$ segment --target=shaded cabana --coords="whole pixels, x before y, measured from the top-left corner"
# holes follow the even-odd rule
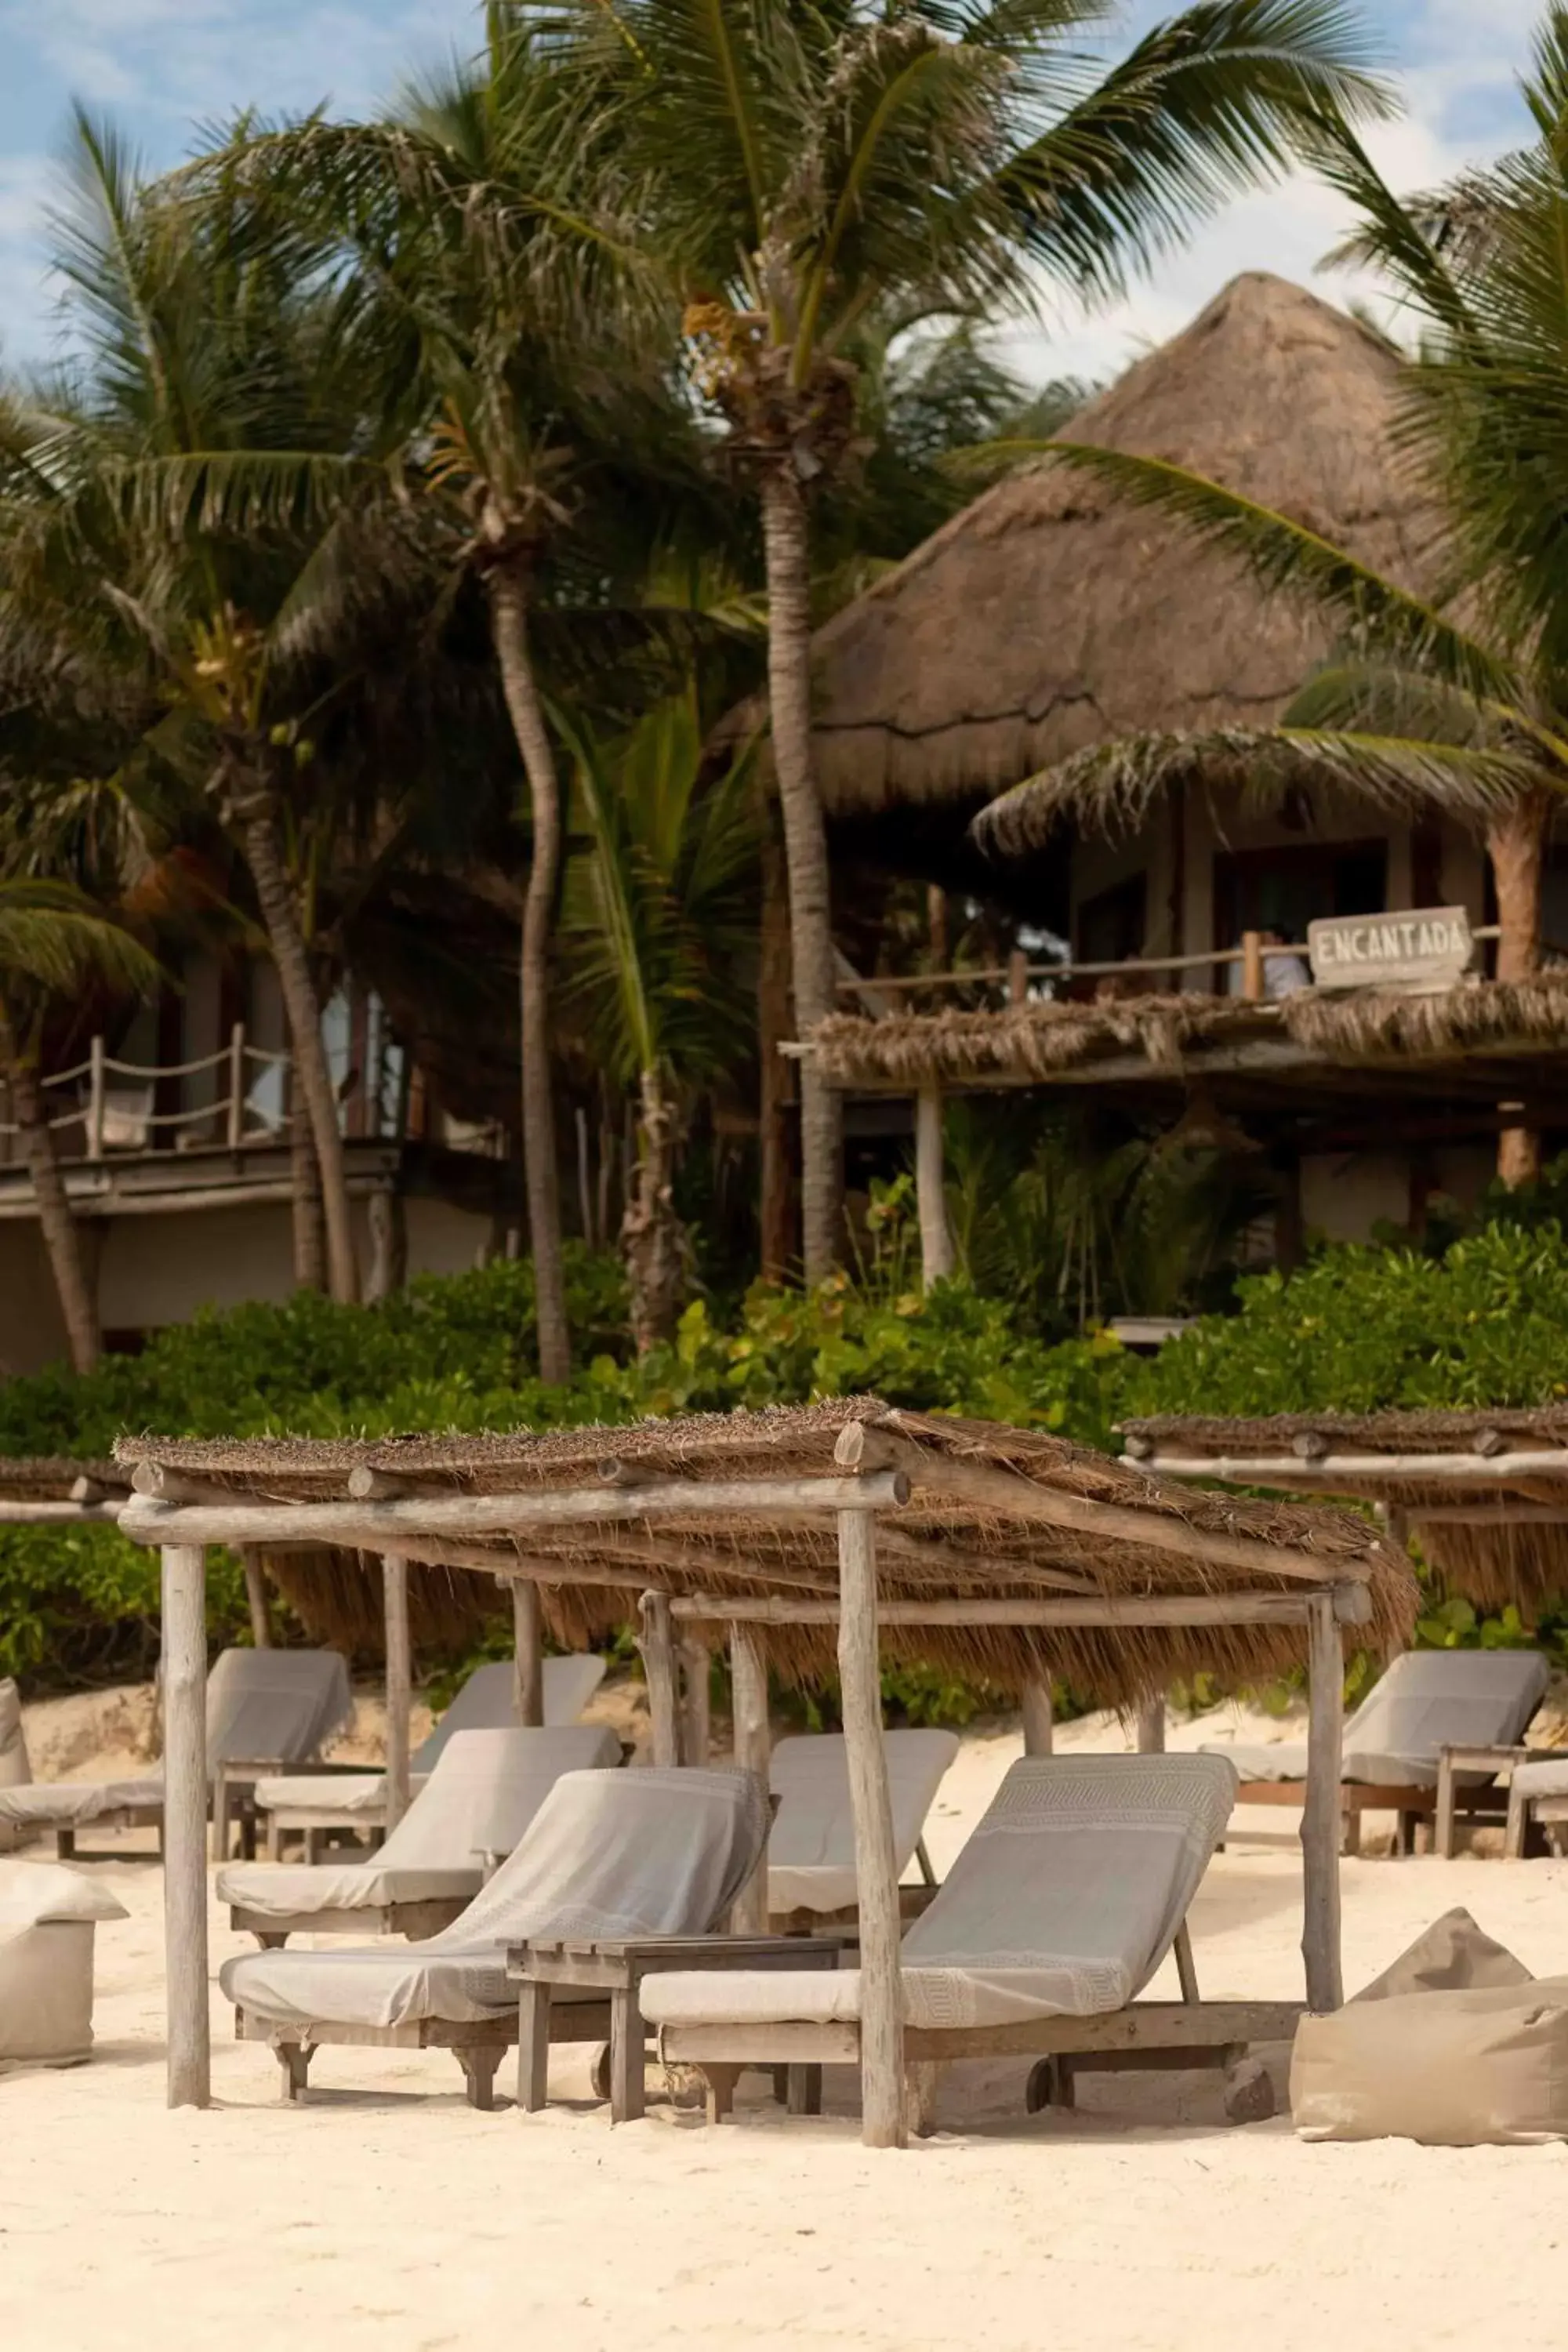
[[[1129,1420],[1121,1425],[1126,1463],[1160,1477],[1373,1501],[1386,1513],[1391,1534],[1415,1536],[1426,1560],[1452,1589],[1486,1608],[1516,1604],[1528,1620],[1568,1594],[1568,1405],[1555,1407],[1390,1410],[1362,1415],[1324,1412],[1231,1417],[1173,1415]]]
[[[676,1652],[682,1633],[731,1645],[737,1761],[766,1774],[768,1662],[799,1680],[837,1671],[850,1763],[866,2019],[863,2094],[867,2141],[891,2144],[903,2133],[899,1909],[881,1735],[880,1653],[916,1654],[1023,1691],[1058,1673],[1126,1709],[1200,1664],[1258,1677],[1310,1659],[1312,1768],[1304,1825],[1308,2002],[1322,2009],[1340,2000],[1337,1861],[1342,1634],[1387,1649],[1406,1636],[1415,1604],[1409,1566],[1363,1523],[1343,1515],[1193,1493],[1034,1431],[900,1412],[862,1401],[532,1435],[409,1438],[367,1444],[139,1439],[119,1448],[138,1486],[120,1522],[128,1537],[163,1549],[170,2103],[204,2105],[208,2095],[202,1691],[205,1547],[214,1544],[339,1544],[416,1564],[454,1560],[538,1591],[550,1631],[570,1642],[640,1614],[658,1762],[680,1757]]]

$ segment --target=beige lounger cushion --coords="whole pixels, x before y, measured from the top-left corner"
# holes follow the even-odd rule
[[[1097,2014],[1123,2008],[1152,1976],[1171,1945],[1230,1815],[1236,1777],[1218,1758],[1172,1756],[1028,1759],[1013,1766],[930,1907],[905,1935],[901,1948],[906,2021],[928,2029],[996,2025],[1040,2016]],[[839,2021],[859,2015],[859,1971],[664,1973],[647,1980],[639,1996],[646,2014],[661,2023]]]
[[[576,1726],[556,1728],[460,1731],[450,1740],[421,1793],[376,1855],[367,1863],[316,1865],[246,1863],[219,1871],[219,1899],[251,1912],[281,1918],[318,1912],[380,1908],[393,1903],[472,1896],[482,1885],[484,1853],[510,1854],[557,1781],[566,1772],[613,1768],[619,1764],[620,1742],[607,1727]]]
[[[24,1736],[19,1692],[14,1678],[0,1678],[0,1790],[26,1784],[31,1780],[31,1769]],[[21,1832],[16,1822],[0,1815],[0,1853],[10,1852],[19,1841]]]
[[[16,2063],[77,2063],[88,2057],[91,2043],[94,1926],[98,1921],[127,1917],[125,1907],[103,1885],[61,1865],[14,1863],[0,1864],[0,2070]]]
[[[460,1731],[516,1728],[515,1666],[510,1660],[482,1664],[467,1678],[448,1708],[411,1759],[411,1792],[416,1794],[434,1769],[452,1735]],[[351,1823],[355,1813],[380,1814],[385,1801],[384,1775],[371,1773],[363,1776],[339,1775],[270,1777],[257,1783],[254,1798],[259,1811],[300,1809],[336,1813]],[[542,1674],[544,1728],[572,1727],[605,1676],[606,1660],[595,1653],[545,1658]]]
[[[1303,2018],[1295,2041],[1291,2069],[1291,2108],[1299,2133],[1307,2139],[1356,2140],[1394,2137],[1438,2146],[1529,2143],[1568,2136],[1568,1978],[1451,1991],[1420,1992],[1371,2003],[1353,2002],[1335,2014]]]
[[[1515,1986],[1531,1981],[1531,1973],[1518,1958],[1484,1932],[1466,1908],[1456,1906],[1433,1924],[1382,1973],[1352,1998],[1357,2002],[1375,2001],[1420,1992]]]
[[[1535,1652],[1431,1651],[1400,1655],[1344,1725],[1342,1779],[1380,1786],[1433,1786],[1436,1782],[1439,1748],[1451,1745],[1510,1745],[1519,1740],[1546,1690],[1549,1671],[1544,1658]],[[1202,1752],[1227,1757],[1244,1782],[1304,1780],[1308,1769],[1305,1746],[1212,1742]]]
[[[1561,1759],[1547,1759],[1520,1765],[1513,1770],[1511,1785],[1514,1790],[1530,1800],[1568,1795],[1568,1756]]]
[[[516,1995],[506,1976],[507,1948],[529,1937],[625,1937],[705,1932],[716,1926],[755,1869],[765,1842],[769,1807],[756,1777],[722,1769],[645,1769],[570,1772],[556,1782],[516,1851],[453,1925],[437,1937],[410,1944],[318,1951],[278,1950],[245,1954],[226,1963],[219,1977],[224,1992],[247,2012],[309,2041],[312,2023],[394,2028],[433,2018],[459,2023],[514,2011]]]
[[[352,1696],[345,1661],[336,1652],[232,1649],[222,1654],[209,1674],[206,1695],[206,1728],[209,1773],[224,1761],[260,1759],[285,1761],[311,1758],[352,1715]],[[161,1771],[136,1779],[101,1783],[79,1782],[50,1783],[0,1790],[0,1822],[22,1830],[77,1828],[128,1809],[158,1810],[164,1801]]]
[[[772,1753],[769,1785],[781,1802],[769,1840],[769,1910],[776,1915],[804,1909],[828,1915],[857,1903],[854,1834],[846,1744],[842,1735],[818,1735],[781,1739]],[[897,1866],[900,1875],[912,1858],[937,1789],[959,1751],[957,1736],[942,1730],[914,1729],[884,1734]]]

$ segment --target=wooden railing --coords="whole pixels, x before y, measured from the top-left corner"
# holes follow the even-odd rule
[[[1261,932],[1247,931],[1237,947],[1157,957],[1129,958],[1111,961],[1065,960],[1033,962],[1023,950],[1015,950],[1004,964],[912,974],[841,977],[836,984],[840,1000],[858,1000],[872,1015],[893,1010],[889,998],[975,990],[993,992],[1004,987],[1007,1003],[1023,1004],[1034,995],[1055,996],[1079,982],[1162,976],[1240,966],[1239,1000],[1258,1002],[1267,999],[1267,964],[1273,960],[1293,959],[1306,964],[1310,953],[1307,942],[1268,942]],[[1473,927],[1471,936],[1478,942],[1496,941],[1501,935],[1500,926]],[[1568,951],[1547,946],[1544,954],[1568,961]]]

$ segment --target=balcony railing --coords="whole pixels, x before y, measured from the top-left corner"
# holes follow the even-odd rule
[[[274,1148],[290,1139],[290,1054],[252,1045],[243,1024],[236,1024],[226,1048],[181,1063],[142,1065],[110,1055],[101,1036],[92,1038],[87,1059],[40,1081],[61,1160],[94,1162],[166,1150],[224,1150],[236,1153]],[[407,1090],[398,1087],[390,1105],[374,1089],[354,1087],[340,1094],[340,1122],[354,1138],[401,1143],[409,1133]],[[498,1122],[468,1123],[437,1115],[433,1140],[487,1157],[504,1157],[505,1135]],[[0,1166],[17,1162],[19,1129],[5,1084],[0,1079]],[[206,1098],[193,1104],[184,1099],[205,1079]],[[180,1097],[180,1108],[159,1109],[174,1093]]]

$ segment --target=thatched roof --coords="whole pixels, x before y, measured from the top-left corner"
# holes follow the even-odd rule
[[[1486,1607],[1513,1602],[1528,1613],[1568,1596],[1568,1404],[1535,1408],[1391,1409],[1365,1415],[1319,1412],[1252,1416],[1165,1415],[1127,1420],[1121,1428],[1130,1453],[1156,1469],[1169,1461],[1229,1483],[1378,1500],[1405,1512],[1426,1560],[1453,1589]],[[1440,1457],[1442,1467],[1423,1475],[1416,1457]]]
[[[1274,1003],[1192,993],[1036,1002],[997,1009],[900,1013],[878,1018],[841,1013],[817,1026],[806,1041],[831,1083],[846,1088],[910,1091],[932,1079],[954,1088],[1096,1081],[1145,1090],[1211,1084],[1218,1099],[1247,1108],[1326,1088],[1336,1098],[1357,1087],[1379,1095],[1470,1097],[1484,1106],[1512,1095],[1533,1103],[1568,1094],[1568,971],[1552,971],[1526,982],[1470,982],[1426,996],[1369,989],[1337,994],[1304,988]]]
[[[1265,600],[1228,561],[1196,550],[1189,534],[1048,462],[1005,478],[817,633],[814,640],[818,773],[830,814],[852,816],[916,801],[981,801],[1093,742],[1160,729],[1184,731],[1271,722],[1331,644],[1331,629],[1279,600]],[[1303,520],[1393,577],[1416,586],[1430,575],[1438,519],[1391,445],[1400,362],[1374,335],[1302,289],[1265,274],[1234,279],[1184,332],[1142,361],[1065,426],[1063,436],[1180,463]],[[732,715],[731,731],[750,733],[763,714],[758,703]]]
[[[14,1501],[69,1501],[82,1483],[111,1492],[125,1492],[129,1474],[114,1462],[93,1459],[0,1456],[0,1499]]]
[[[1293,1505],[1248,1503],[1183,1488],[1035,1430],[901,1412],[860,1398],[790,1410],[700,1415],[637,1425],[478,1437],[428,1435],[359,1444],[259,1441],[193,1443],[146,1437],[119,1446],[121,1462],[155,1465],[246,1501],[308,1504],[347,1495],[352,1472],[372,1470],[405,1496],[508,1496],[613,1494],[624,1516],[545,1521],[457,1547],[466,1565],[487,1550],[502,1576],[522,1559],[560,1571],[543,1583],[546,1618],[557,1638],[575,1643],[626,1622],[643,1587],[682,1598],[714,1595],[713,1638],[721,1641],[725,1599],[833,1600],[838,1579],[832,1514],[701,1508],[699,1490],[718,1482],[842,1476],[845,1437],[908,1472],[911,1496],[879,1523],[879,1583],[884,1601],[1037,1601],[1060,1597],[1276,1595],[1298,1601],[1325,1579],[1367,1581],[1372,1615],[1353,1639],[1387,1649],[1407,1634],[1415,1596],[1405,1566],[1359,1517]],[[959,1622],[884,1628],[886,1650],[1015,1686],[1047,1666],[1106,1700],[1130,1702],[1201,1667],[1247,1679],[1272,1675],[1300,1659],[1300,1624],[1015,1628]],[[834,1669],[832,1625],[770,1626],[769,1652],[782,1672],[810,1679]],[[637,1484],[663,1478],[691,1483],[694,1507],[636,1516]],[[1091,1529],[1063,1523],[1090,1506]]]

